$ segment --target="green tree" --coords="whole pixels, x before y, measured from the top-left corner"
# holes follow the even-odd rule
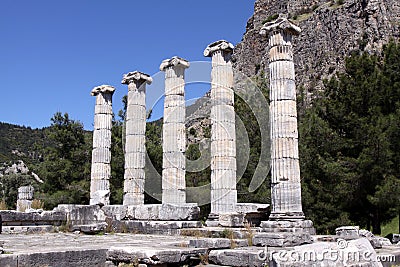
[[[39,166],[37,172],[40,177],[45,181],[41,187],[42,191],[42,197],[44,200],[46,208],[51,208],[61,203],[87,204],[89,200],[90,170],[92,135],[85,133],[82,123],[70,119],[68,113],[62,114],[58,111],[51,120],[52,124],[46,131],[46,135],[54,145],[47,148],[45,152],[44,160]]]
[[[399,58],[400,46],[392,42],[385,48],[383,58],[367,54],[353,55],[347,59],[345,72],[326,82],[324,92],[313,101],[311,106],[301,118],[300,129],[300,148],[304,189],[304,200],[307,214],[314,219],[320,232],[331,232],[336,226],[346,223],[354,223],[372,230],[375,234],[380,234],[380,225],[396,216],[399,206],[399,199],[394,193],[400,189],[399,170],[399,121],[400,91],[399,74],[400,62]]]

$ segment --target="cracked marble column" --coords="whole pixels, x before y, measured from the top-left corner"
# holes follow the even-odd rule
[[[260,33],[269,37],[269,59],[270,81],[270,109],[272,170],[271,193],[272,207],[270,220],[293,219],[303,219],[304,215],[302,210],[300,172],[299,161],[298,140],[295,75],[293,55],[292,37],[300,34],[301,29],[281,15],[276,21],[265,24]]]
[[[145,157],[146,153],[145,142],[146,120],[146,102],[145,104],[146,84],[152,84],[152,79],[149,75],[136,71],[134,72],[130,72],[124,75],[122,82],[122,84],[128,84],[128,92],[126,116],[126,128],[125,133],[126,137],[125,142],[125,161],[124,184],[124,188],[123,205],[144,205],[145,166]]]
[[[204,56],[212,58],[211,87],[211,152],[211,212],[208,219],[221,220],[221,214],[236,213],[237,196],[236,185],[236,143],[235,120],[234,103],[233,80],[233,71],[231,59],[234,46],[227,41],[221,40],[211,44],[204,50]]]
[[[94,121],[93,144],[92,156],[91,175],[90,198],[90,204],[94,205],[98,204],[103,205],[109,205],[110,189],[109,180],[111,176],[111,138],[112,118],[113,114],[112,107],[112,96],[115,90],[114,87],[107,85],[102,85],[97,87],[96,87],[91,91],[91,95],[96,97],[95,114]]]
[[[189,67],[189,62],[184,59],[176,57],[162,61],[160,66],[160,70],[165,72],[165,95],[164,106],[163,129],[163,160],[162,183],[162,204],[172,204],[177,205],[186,203],[185,161],[186,139],[185,116],[185,81],[184,79],[185,69]]]
[[[271,213],[268,221],[261,222],[262,232],[254,235],[253,244],[257,246],[266,246],[283,247],[301,245],[313,242],[311,236],[315,234],[315,229],[311,220],[306,220],[302,210],[301,195],[301,185],[299,161],[297,120],[295,74],[293,58],[292,36],[300,35],[301,29],[288,20],[282,13],[276,20],[265,24],[262,28],[260,33],[268,38],[269,46],[270,100],[271,164]]]

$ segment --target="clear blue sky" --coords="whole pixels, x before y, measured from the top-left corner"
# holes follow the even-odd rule
[[[113,101],[113,107],[115,114],[122,107],[121,100],[122,96],[127,93],[127,86],[121,84],[122,74],[136,70],[157,76],[159,66],[162,60],[177,55],[191,61],[210,61],[203,57],[203,50],[209,43],[223,38],[237,45],[245,31],[246,22],[253,13],[254,0],[148,0],[144,1],[126,0],[58,0],[0,0],[0,86],[1,90],[0,121],[39,128],[50,125],[50,119],[55,112],[68,112],[73,119],[81,121],[87,129],[92,129],[94,110],[94,98],[89,95],[94,85],[109,84],[117,88]],[[189,97],[200,97],[210,86],[189,85],[188,92]],[[207,66],[203,72],[209,77]],[[154,117],[162,116],[158,111]]]

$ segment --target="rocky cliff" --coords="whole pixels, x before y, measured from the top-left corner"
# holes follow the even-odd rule
[[[322,80],[343,69],[345,57],[350,55],[354,51],[366,51],[370,53],[379,53],[384,45],[392,38],[397,40],[400,36],[400,0],[358,0],[314,1],[308,0],[294,1],[256,0],[254,14],[248,21],[245,35],[240,43],[235,47],[235,69],[251,77],[258,74],[263,70],[267,70],[268,63],[267,54],[267,40],[258,34],[263,24],[272,19],[279,13],[287,13],[289,18],[301,27],[302,34],[294,39],[296,72],[298,88],[303,85],[310,93],[322,86]]]

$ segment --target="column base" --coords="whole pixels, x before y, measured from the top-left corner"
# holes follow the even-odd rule
[[[206,222],[206,226],[209,227],[243,227],[244,225],[245,218],[245,214],[232,212],[233,213],[226,213],[216,214],[210,213],[208,218]]]
[[[293,221],[304,220],[305,218],[305,216],[303,212],[291,212],[283,213],[275,212],[271,212],[271,213],[269,217],[269,221],[282,221],[280,220],[287,221]]]
[[[295,219],[295,217],[286,217],[286,219],[265,221],[261,223],[261,233],[256,234],[253,239],[253,244],[257,246],[287,247],[300,245],[305,244],[309,244],[313,242],[311,236],[316,234],[315,228],[313,226],[313,222],[310,220],[299,219]]]

